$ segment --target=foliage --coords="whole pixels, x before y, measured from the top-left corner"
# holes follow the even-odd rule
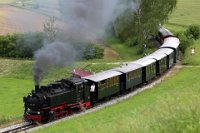
[[[103,48],[101,48],[97,45],[91,43],[87,45],[84,52],[83,57],[83,58],[87,60],[92,59],[102,59],[104,55],[104,51]]]
[[[151,0],[141,0],[140,5],[137,9],[133,9],[131,2],[135,1],[137,0],[128,0],[127,5],[130,7],[126,10],[116,19],[114,23],[115,35],[121,39],[124,40],[128,40],[129,44],[135,45],[137,43],[141,45],[147,44],[149,39],[157,34],[158,30],[158,24],[163,23],[167,20],[168,16],[176,6],[177,0]],[[137,38],[138,39],[131,39],[132,43],[130,43],[130,38],[134,37],[133,36]]]
[[[43,43],[44,37],[43,33],[27,33],[25,34],[17,34],[2,36],[0,36],[0,56],[3,57],[21,58],[32,58],[33,56],[34,51],[35,51],[42,47]]]
[[[176,32],[176,36],[179,38],[180,42],[180,49],[183,54],[184,54],[186,49],[192,45],[193,45],[194,40],[192,38],[188,37],[182,32],[178,32],[177,34]]]
[[[190,25],[185,32],[185,34],[188,38],[192,38],[195,39],[195,40],[200,38],[200,26],[198,25],[192,24],[194,25]]]

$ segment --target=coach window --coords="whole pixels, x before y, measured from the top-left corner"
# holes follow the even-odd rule
[[[119,83],[119,76],[114,78],[116,78],[116,80],[115,84],[118,85]]]
[[[103,80],[99,83],[101,83],[101,87],[104,88],[106,87],[106,80]]]
[[[112,86],[111,82],[111,78],[108,79],[108,83],[107,87],[111,87]]]

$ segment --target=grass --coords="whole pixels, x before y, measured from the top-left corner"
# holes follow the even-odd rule
[[[0,109],[1,107],[0,114],[0,125],[8,122],[11,121],[22,118],[23,112],[23,96],[27,95],[30,91],[30,90],[33,86],[33,82],[31,80],[27,80],[11,78],[1,78],[0,76]]]
[[[143,55],[138,54],[137,51],[138,53],[137,47],[129,47],[124,44],[119,40],[115,38],[111,37],[110,38],[106,38],[105,40],[106,44],[118,53],[122,60],[135,60],[142,57]]]
[[[200,65],[200,51],[199,53],[200,49],[200,39],[196,41],[195,41],[194,45],[187,49],[185,54],[184,57],[183,63],[186,65]],[[190,52],[191,48],[195,48],[195,55],[191,55],[191,50]]]
[[[200,2],[199,0],[178,0],[178,4],[176,9],[169,18],[169,20],[168,24],[166,24],[167,27],[173,31],[183,31],[185,28],[186,27],[192,24],[200,24],[200,16],[199,12]]]
[[[199,83],[200,75],[195,74],[200,72],[200,68],[184,68],[172,78],[167,79],[160,84],[154,87],[153,89],[145,91],[141,93],[136,96],[114,105],[92,113],[70,120],[56,124],[46,128],[34,132],[38,133],[57,132],[65,133],[72,132],[76,133],[79,132],[83,133],[88,132],[96,132],[100,133],[107,132],[111,133],[120,132],[127,132],[135,133],[146,132],[151,133],[158,132],[156,133],[179,132],[193,132],[195,133],[200,131],[199,125],[200,109],[199,105],[200,103],[200,81]],[[188,79],[192,79],[188,83]]]
[[[23,97],[30,93],[34,86],[34,84],[32,78],[32,66],[33,62],[31,61],[18,60],[4,59],[0,59],[0,125],[16,120],[21,119],[23,114]],[[119,65],[111,64],[107,64],[102,61],[102,63],[97,64],[93,64],[86,62],[79,62],[75,64],[71,67],[59,68],[55,68],[50,71],[45,77],[42,83],[44,85],[45,85],[55,80],[68,77],[73,68],[82,68],[83,66],[87,66],[85,69],[89,71],[96,72],[98,72],[102,70],[106,70],[117,66]]]

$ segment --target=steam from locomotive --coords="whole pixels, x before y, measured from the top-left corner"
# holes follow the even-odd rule
[[[72,46],[72,42],[88,42],[94,40],[98,37],[99,39],[104,33],[104,31],[107,25],[113,20],[122,12],[127,8],[132,8],[134,11],[139,5],[132,2],[127,6],[123,5],[117,0],[59,0],[58,5],[59,10],[61,14],[62,18],[66,23],[68,27],[62,28],[62,36],[64,36],[65,40],[64,42],[68,42],[68,44],[63,43],[58,38],[56,43],[49,44],[45,44],[43,48],[39,50],[35,53],[35,61],[33,69],[34,80],[36,85],[39,85],[40,81],[41,81],[43,76],[50,68],[55,67],[60,67],[68,65],[72,63],[76,58],[75,50]],[[50,3],[51,5],[51,0],[46,2],[46,7]],[[45,1],[37,1],[41,4],[45,4]]]
[[[43,48],[36,52],[35,56],[35,60],[36,60],[33,68],[34,74],[34,80],[36,85],[40,85],[39,84],[42,78],[44,73],[48,71],[51,67],[61,67],[66,66],[72,63],[75,59],[76,52],[75,52],[74,48],[70,46],[71,45],[64,43],[66,44],[59,42],[55,42],[47,45],[43,47]]]

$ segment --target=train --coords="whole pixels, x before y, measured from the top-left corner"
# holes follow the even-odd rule
[[[83,76],[71,76],[71,77],[59,80],[45,86],[35,86],[31,93],[23,98],[24,106],[24,120],[29,121],[43,123],[58,119],[71,114],[75,111],[78,110],[90,108],[100,101],[111,97],[123,94],[128,91],[133,90],[138,86],[146,84],[153,79],[161,75],[176,64],[178,60],[179,54],[179,47],[180,41],[169,30],[162,26],[160,26],[159,31],[159,35],[162,43],[158,50],[138,60],[129,62],[124,64],[119,67],[101,72],[94,74],[86,74]]]

